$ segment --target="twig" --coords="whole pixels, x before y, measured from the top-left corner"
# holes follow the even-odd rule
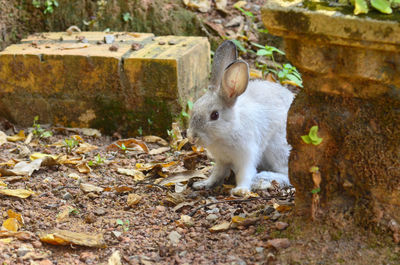
[[[188,216],[194,216],[195,213],[199,210],[206,207],[217,204],[223,203],[234,202],[238,203],[252,201],[261,199],[265,199],[261,197],[257,197],[255,198],[243,199],[225,200],[213,202],[203,205],[200,206],[196,208],[189,213]]]
[[[137,185],[147,185],[154,186],[160,188],[164,190],[168,190],[170,189],[166,187],[158,184],[147,182],[138,182],[134,184]]]

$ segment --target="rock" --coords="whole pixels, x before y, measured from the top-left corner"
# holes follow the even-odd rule
[[[277,222],[276,221],[275,226],[278,230],[283,230],[287,228],[288,227],[288,223],[282,222]]]
[[[177,245],[179,243],[181,236],[178,232],[174,231],[173,231],[169,233],[168,237],[171,242],[173,245]]]
[[[210,221],[214,221],[218,219],[218,216],[215,214],[209,214],[206,218],[206,220]]]
[[[104,38],[104,42],[107,44],[111,44],[113,43],[115,39],[114,35],[105,35]]]
[[[73,197],[69,192],[65,192],[63,196],[63,199],[66,200],[71,200]]]
[[[26,255],[28,253],[33,251],[33,248],[32,247],[22,246],[21,247],[17,249],[17,255],[18,257],[22,257]]]
[[[262,254],[264,250],[264,248],[262,247],[256,247],[255,249],[257,253]]]
[[[102,216],[106,214],[108,212],[103,208],[97,208],[94,210],[94,214],[98,216]]]
[[[276,249],[277,250],[288,248],[290,246],[290,242],[289,239],[285,238],[275,238],[277,239],[272,239],[267,241],[266,244],[267,247],[272,247]]]
[[[237,16],[235,17],[225,24],[225,27],[236,27],[240,25],[243,21],[243,17],[241,16]]]

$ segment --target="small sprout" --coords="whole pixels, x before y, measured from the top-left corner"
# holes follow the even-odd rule
[[[39,139],[48,138],[52,136],[54,134],[50,131],[47,131],[42,128],[41,128],[40,124],[37,123],[39,119],[39,116],[35,116],[34,119],[32,127],[33,128],[32,132],[34,136],[38,137]]]
[[[115,145],[119,148],[120,148],[121,151],[126,152],[127,150],[127,148],[124,143],[121,143],[121,145],[119,145],[116,143]]]
[[[301,136],[302,140],[307,144],[319,145],[322,142],[323,138],[318,137],[317,133],[318,131],[318,126],[316,125],[314,126],[312,126],[310,130],[308,135],[305,135]]]
[[[130,224],[129,220],[126,220],[124,221],[120,219],[117,219],[116,222],[118,225],[122,226],[122,227],[125,232],[129,230],[129,224]]]
[[[316,188],[311,191],[312,194],[316,194],[320,192],[321,189],[320,188]]]
[[[72,138],[66,139],[68,138],[64,139],[64,140],[63,144],[66,149],[67,154],[68,153],[71,153],[73,149],[77,147],[79,143],[79,141],[71,137]]]
[[[187,102],[188,109],[191,110],[193,109],[193,102],[189,100]]]
[[[143,135],[143,129],[144,128],[140,127],[136,130],[138,131],[139,135]]]
[[[101,154],[97,154],[94,159],[95,160],[92,160],[88,161],[88,165],[91,167],[99,166],[103,164],[105,161],[106,160],[99,155]]]
[[[183,117],[190,118],[190,116],[186,111],[182,110],[181,112],[181,116]]]
[[[312,166],[310,169],[310,173],[315,173],[319,171],[319,167],[315,166]]]

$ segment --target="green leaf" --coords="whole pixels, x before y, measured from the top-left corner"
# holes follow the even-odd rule
[[[305,135],[301,136],[301,139],[307,144],[311,144],[312,142],[309,136],[308,135]]]
[[[181,117],[185,117],[189,118],[190,117],[188,113],[182,110],[181,115],[183,116]]]
[[[314,189],[310,192],[313,194],[319,193],[321,189],[319,188],[315,188],[317,189]]]
[[[355,0],[355,7],[354,11],[353,11],[355,15],[362,14],[367,14],[369,10],[368,8],[368,4],[367,4],[366,0]]]
[[[272,54],[272,52],[265,49],[259,49],[256,54],[258,55],[256,56],[271,56]]]
[[[252,45],[259,48],[264,49],[265,49],[265,46],[262,45],[257,43],[251,42]]]
[[[305,135],[301,136],[302,140],[307,144],[319,145],[322,141],[324,139],[317,136],[318,129],[318,126],[314,125],[316,126],[312,126],[310,130],[308,135]]]
[[[308,135],[312,142],[312,144],[317,145],[318,145],[322,142],[322,138],[318,137],[317,134],[318,130],[318,126],[314,125],[316,126],[312,126],[310,130],[309,135]]]
[[[319,167],[315,166],[313,166],[310,168],[310,172],[313,173],[315,173],[319,171]]]
[[[230,40],[236,45],[239,50],[245,53],[248,51],[244,48],[244,47],[241,42],[235,39]]]
[[[39,116],[35,116],[34,119],[34,121],[38,121],[39,120]]]
[[[121,219],[117,219],[116,222],[118,225],[123,225],[124,224],[122,220]]]
[[[386,0],[371,0],[371,5],[376,9],[383,13],[387,14],[391,14],[392,12],[392,10],[390,6],[390,2]],[[357,2],[357,0],[356,0],[356,4]]]
[[[269,34],[267,33],[269,33],[268,29],[258,29],[257,31],[261,33]]]
[[[40,136],[40,137],[45,138],[51,137],[53,134],[51,131],[44,131]]]
[[[193,102],[189,100],[187,102],[188,109],[191,110],[193,109]]]

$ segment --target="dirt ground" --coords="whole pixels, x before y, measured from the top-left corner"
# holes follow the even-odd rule
[[[400,264],[400,246],[394,244],[390,235],[383,233],[355,232],[351,226],[337,228],[320,225],[294,216],[292,212],[295,194],[293,189],[276,187],[271,190],[258,191],[249,198],[234,198],[228,192],[232,186],[228,184],[210,191],[194,191],[190,187],[194,180],[207,176],[213,164],[206,158],[204,151],[195,149],[177,131],[174,141],[167,143],[156,137],[143,137],[119,140],[118,147],[112,144],[119,138],[106,136],[93,136],[93,131],[40,126],[39,130],[52,131],[54,136],[41,139],[34,135],[29,139],[33,128],[17,128],[3,119],[0,130],[10,137],[22,129],[26,134],[0,140],[0,202],[2,230],[9,226],[9,219],[18,219],[15,233],[0,231],[0,264],[372,264]],[[4,169],[16,169],[15,164],[21,161],[33,161],[41,158],[43,163],[30,174],[12,173]],[[33,191],[29,197],[23,198],[2,194],[4,189]],[[67,146],[66,140],[77,139],[76,144]],[[46,161],[39,154],[55,155]]]

